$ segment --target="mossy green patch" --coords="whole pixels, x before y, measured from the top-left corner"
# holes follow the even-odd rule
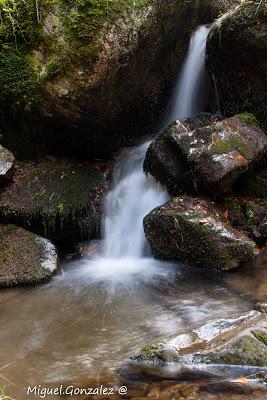
[[[241,121],[246,124],[254,125],[258,125],[258,121],[256,117],[251,113],[246,113],[248,112],[240,114],[238,116],[240,120]]]
[[[233,133],[228,135],[223,139],[221,137],[217,138],[216,139],[213,143],[212,149],[215,153],[216,154],[223,154],[228,153],[234,150],[237,150],[242,156],[246,158],[248,156],[249,152],[249,147],[239,135]]]
[[[0,50],[0,100],[5,101],[15,100],[17,101],[27,94],[33,93],[36,82],[36,77],[31,67],[31,59],[29,54],[24,46],[19,49],[15,50],[12,46],[3,46]]]
[[[63,74],[69,69],[71,74],[73,59],[76,64],[84,64],[87,70],[92,68],[98,57],[101,46],[99,33],[110,28],[116,19],[126,14],[135,13],[143,7],[147,6],[151,0],[60,0],[28,1],[2,0],[0,4],[1,19],[0,26],[0,103],[13,98],[27,101],[29,93],[33,96],[42,94],[42,85],[47,81]],[[34,49],[42,56],[39,60],[33,53]]]
[[[265,332],[259,331],[252,331],[252,333],[256,338],[257,339],[261,342],[265,344],[267,347],[267,334]]]
[[[231,345],[229,345],[222,349],[216,352],[202,356],[202,362],[218,364],[235,365],[266,366],[267,362],[267,349],[266,345],[261,342],[250,336],[243,336],[240,338]]]

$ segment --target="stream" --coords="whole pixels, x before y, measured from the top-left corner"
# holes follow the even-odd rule
[[[144,175],[142,165],[149,142],[122,153],[115,167],[112,186],[104,203],[103,239],[92,259],[82,259],[64,262],[61,273],[50,282],[39,286],[4,290],[0,291],[0,359],[2,365],[8,365],[3,372],[15,386],[9,386],[11,394],[17,400],[41,398],[40,394],[27,394],[27,386],[37,386],[53,388],[71,385],[84,388],[106,385],[117,388],[124,384],[129,390],[124,395],[114,394],[110,398],[163,399],[239,399],[266,398],[261,390],[249,388],[229,382],[232,378],[253,373],[253,368],[214,366],[190,367],[170,365],[156,367],[152,364],[139,364],[130,360],[130,356],[146,344],[190,330],[208,321],[251,309],[256,300],[267,300],[265,285],[267,278],[256,269],[243,270],[228,274],[160,261],[153,259],[143,233],[143,217],[155,207],[165,202],[169,198],[164,189],[151,178]],[[202,83],[205,72],[205,45],[210,26],[201,26],[192,36],[188,54],[177,85],[167,121],[193,115],[201,110]],[[88,398],[109,398],[109,396],[72,396],[52,394],[45,397],[51,399]]]

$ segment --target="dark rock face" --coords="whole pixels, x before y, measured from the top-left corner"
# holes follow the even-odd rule
[[[14,164],[15,158],[13,154],[2,146],[0,144],[0,184],[4,184],[8,182],[12,177],[14,173]]]
[[[198,116],[192,125],[191,120],[177,121],[169,126],[166,130],[160,133],[151,145],[147,153],[144,165],[145,173],[149,172],[164,185],[165,185],[171,194],[176,194],[185,191],[193,193],[206,193],[214,197],[230,191],[233,184],[240,176],[266,155],[267,151],[267,136],[261,131],[252,115],[244,113],[225,120],[207,125],[207,120]]]
[[[185,196],[181,196],[170,201],[162,206],[155,209],[144,218],[144,228],[146,237],[152,249],[153,254],[158,258],[174,260],[204,267],[218,268],[223,270],[227,270],[238,267],[242,263],[253,260],[254,256],[255,243],[245,235],[234,229],[230,225],[223,221],[223,217],[218,212],[215,208],[215,204],[207,200]]]
[[[12,225],[0,225],[0,286],[9,286],[30,284],[34,284],[51,278],[56,271],[58,262],[57,253],[53,244],[47,240],[30,232]]]
[[[243,231],[256,242],[263,244],[267,241],[267,205],[266,198],[253,198],[232,196],[225,199],[224,202],[226,209],[225,214],[229,220],[232,226]]]
[[[25,227],[36,233],[53,240],[63,245],[70,241],[78,241],[82,238],[90,238],[99,232],[100,224],[102,199],[109,186],[109,181],[107,175],[107,165],[100,162],[86,162],[80,163],[69,160],[57,160],[52,157],[37,161],[17,162],[13,183],[6,187],[0,194],[0,218],[5,223],[11,223]]]
[[[222,114],[226,115],[232,115],[246,111],[253,113],[257,118],[265,129],[267,128],[267,75],[266,71],[267,53],[267,5],[266,0],[259,2],[255,1],[247,2],[245,1],[233,12],[228,13],[217,21],[210,33],[207,44],[208,66],[216,81]]]
[[[133,138],[145,133],[166,102],[165,95],[174,83],[179,67],[184,59],[191,33],[198,23],[210,22],[221,11],[225,11],[237,1],[214,1],[200,0],[192,1],[156,0],[150,1],[138,11],[131,10],[119,15],[108,28],[105,23],[94,40],[86,40],[66,34],[66,13],[62,12],[60,5],[52,7],[44,21],[42,41],[38,47],[31,50],[30,57],[33,70],[43,71],[35,80],[41,83],[33,93],[29,93],[19,106],[11,104],[10,111],[2,115],[2,121],[5,143],[10,145],[12,150],[24,155],[31,156],[37,152],[52,153],[76,154],[84,156],[101,156],[108,155],[118,147],[127,143]],[[53,66],[60,53],[63,57],[59,66]],[[91,22],[84,18],[83,27],[86,33],[86,25]],[[59,74],[56,69],[65,71]]]

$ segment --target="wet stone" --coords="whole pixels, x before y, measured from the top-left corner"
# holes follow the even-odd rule
[[[13,154],[2,146],[0,144],[0,185],[8,183],[8,182],[12,177],[14,173],[14,164],[15,158]]]

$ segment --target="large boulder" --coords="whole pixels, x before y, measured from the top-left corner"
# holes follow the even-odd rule
[[[56,272],[58,264],[57,252],[54,246],[50,241],[23,229],[12,225],[0,225],[0,286],[4,287],[18,285],[33,284],[44,281],[52,277],[55,272]]]
[[[2,146],[0,144],[0,185],[6,183],[10,180],[14,173],[14,164],[15,158],[13,154],[8,150]]]
[[[246,111],[253,113],[257,118],[265,129],[267,128],[267,75],[266,71],[267,57],[267,4],[266,0],[257,1],[242,1],[240,6],[233,11],[226,14],[216,21],[210,33],[207,44],[208,66],[215,80],[222,114],[231,115]]]
[[[204,114],[194,120],[176,121],[158,135],[148,150],[144,164],[144,169],[146,173],[150,172],[153,176],[166,186],[171,194],[181,193],[181,191],[206,193],[215,197],[231,190],[233,183],[242,175],[262,160],[267,153],[267,136],[259,127],[255,118],[247,112],[221,121],[214,122],[206,126],[207,121]]]
[[[265,367],[267,362],[267,319],[264,311],[259,311],[253,310],[241,315],[235,315],[229,318],[212,321],[190,332],[185,332],[169,340],[164,341],[160,343],[144,346],[138,354],[132,357],[137,360],[164,361],[169,362],[190,363],[221,364],[259,366]]]
[[[36,9],[35,2],[17,2],[6,7],[5,0],[0,5],[2,28],[0,34],[0,42],[9,44],[0,49],[0,100],[5,110],[1,115],[1,119],[5,143],[12,145],[11,149],[24,154],[32,153],[37,151],[89,155],[106,155],[122,144],[143,133],[146,124],[151,128],[151,122],[166,101],[168,89],[172,87],[179,69],[186,53],[191,33],[199,23],[209,22],[217,16],[220,11],[226,11],[237,0],[223,0],[210,2],[206,0],[183,1],[169,0],[155,0],[69,1],[63,2],[48,0]],[[8,12],[16,14],[14,26]]]
[[[17,162],[13,182],[2,190],[0,194],[0,218],[2,222],[15,224],[26,228],[42,236],[46,237],[64,245],[72,241],[78,243],[81,238],[90,238],[98,233],[100,229],[102,199],[108,188],[109,180],[107,172],[107,164],[100,162],[79,162],[65,159],[57,160],[50,157],[41,160]]]
[[[204,199],[200,199],[187,196],[180,196],[153,210],[144,218],[144,228],[146,237],[152,249],[153,254],[158,258],[163,259],[175,260],[198,266],[216,268],[227,270],[238,267],[242,263],[250,261],[254,258],[255,243],[242,233],[232,228],[223,218],[215,208],[214,203]]]

